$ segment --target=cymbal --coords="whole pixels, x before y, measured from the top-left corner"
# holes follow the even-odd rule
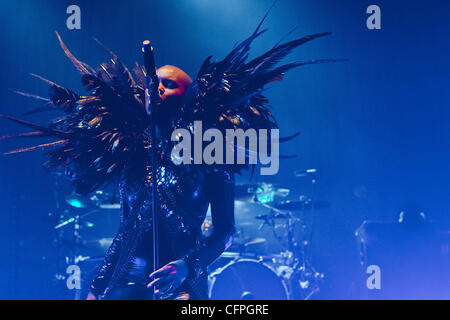
[[[101,209],[116,210],[120,209],[120,203],[107,203],[105,204],[100,204],[99,206]]]
[[[258,184],[241,184],[235,186],[235,200],[240,201],[251,201],[256,193],[260,192],[263,190],[259,188]]]
[[[276,197],[284,197],[288,196],[290,192],[290,188],[281,187],[274,185],[270,183],[260,182],[261,183],[249,184],[243,184],[235,186],[235,200],[238,201],[254,202],[261,203],[270,203],[274,201]]]
[[[245,222],[240,222],[236,223],[236,226],[239,227],[251,227],[257,225],[256,222],[251,221],[247,221]]]
[[[65,199],[66,203],[75,208],[90,208],[111,209],[120,209],[120,204],[111,202],[112,195],[102,190],[98,190],[92,194],[87,196],[83,196],[75,193],[68,195]]]
[[[301,201],[303,200],[287,201],[276,204],[272,206],[280,210],[290,211],[294,211],[311,210],[313,207],[313,203],[314,205],[314,209],[320,209],[327,208],[331,206],[331,203],[326,201],[319,201],[317,200],[313,202],[314,201],[310,200]]]
[[[92,211],[80,217],[78,216],[65,217],[64,219],[60,219],[58,224],[54,226],[55,231],[56,230],[76,222],[78,226],[78,228],[90,228],[94,227],[94,223],[90,221],[85,220],[85,217],[95,212],[96,211]]]
[[[259,215],[254,218],[260,220],[278,219],[286,219],[291,217],[291,215],[282,213],[274,213],[276,214],[271,214]]]
[[[113,241],[113,238],[111,237],[104,237],[106,238],[102,238],[86,241],[85,242],[85,246],[91,249],[103,250],[105,251],[109,248]]]
[[[253,245],[265,243],[267,242],[267,239],[263,238],[255,238],[245,243],[244,244],[245,248],[246,247]]]
[[[77,195],[79,194],[72,193],[65,198],[66,203],[75,208],[87,208],[94,207],[95,203],[89,198],[85,196]]]
[[[241,239],[234,239],[233,242],[233,246],[239,248],[243,249],[248,247],[260,244],[266,243],[268,239],[260,237],[256,238],[251,238],[245,237]]]

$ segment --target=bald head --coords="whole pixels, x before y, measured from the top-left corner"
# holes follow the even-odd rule
[[[187,89],[190,85],[192,83],[192,79],[182,70],[174,66],[167,65],[157,69],[156,73],[160,81],[158,91],[160,96],[163,101],[177,97],[181,101],[185,94]]]
[[[159,125],[163,127],[168,127],[167,124],[178,116],[180,111],[187,88],[191,85],[192,79],[182,70],[174,66],[168,65],[158,68],[156,72],[159,79],[158,93],[161,101],[155,104],[155,116]],[[149,110],[146,111],[150,114]]]

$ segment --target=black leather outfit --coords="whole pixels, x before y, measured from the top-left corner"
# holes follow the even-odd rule
[[[171,147],[170,141],[159,144],[158,188],[159,246],[159,267],[178,259],[183,259],[187,264],[189,271],[187,278],[169,299],[207,299],[207,278],[206,267],[212,262],[217,259],[231,241],[234,230],[234,179],[232,174],[224,170],[201,165],[175,165],[169,158]],[[149,281],[149,275],[153,270],[153,247],[151,206],[152,200],[150,171],[148,164],[144,169],[136,163],[125,168],[119,186],[121,205],[120,227],[91,287],[91,292],[103,299],[152,299],[152,290],[145,288]],[[206,239],[200,230],[210,203],[214,233]]]

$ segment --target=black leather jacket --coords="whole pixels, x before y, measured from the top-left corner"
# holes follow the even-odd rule
[[[157,192],[159,197],[158,203],[160,267],[173,260],[182,259],[187,263],[190,272],[182,286],[193,292],[196,299],[207,299],[207,281],[206,267],[221,255],[230,243],[234,232],[234,177],[228,171],[210,167],[197,165],[175,165],[164,156],[160,157],[164,159],[159,163]],[[123,172],[119,187],[121,206],[120,227],[91,286],[91,292],[95,295],[100,296],[117,285],[135,256],[136,250],[147,238],[143,235],[151,231],[152,226],[151,209],[152,198],[151,187],[151,181],[148,164],[145,170],[136,170],[139,166],[130,164]],[[206,238],[202,235],[201,227],[206,215],[209,203],[211,207],[212,222],[214,227],[212,235]]]

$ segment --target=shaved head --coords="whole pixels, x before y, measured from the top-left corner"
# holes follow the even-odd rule
[[[159,80],[158,93],[161,100],[155,107],[155,114],[158,122],[162,125],[176,118],[178,113],[180,112],[184,97],[188,88],[192,83],[192,79],[184,71],[177,67],[170,65],[166,65],[159,68],[156,72]]]
[[[170,65],[166,65],[156,70],[156,72],[160,82],[158,91],[161,98],[164,101],[169,98],[174,96],[178,96],[181,101],[185,94],[187,89],[190,85],[192,83],[192,79],[182,70],[174,66]]]

